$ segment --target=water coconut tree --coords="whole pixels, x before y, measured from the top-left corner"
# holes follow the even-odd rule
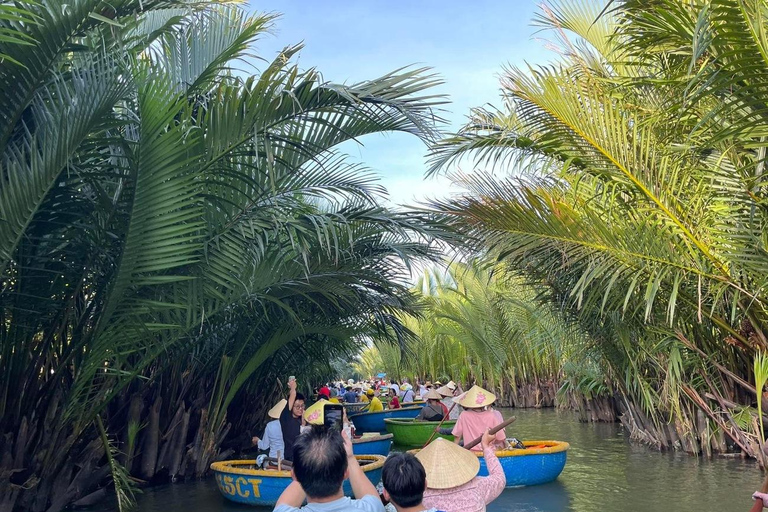
[[[144,479],[202,474],[232,432],[255,420],[241,397],[259,386],[273,391],[277,370],[313,372],[358,343],[360,332],[399,329],[395,314],[412,306],[401,259],[430,256],[432,229],[423,217],[389,211],[379,204],[383,193],[372,173],[334,150],[338,144],[377,132],[402,131],[431,142],[437,136],[434,107],[442,101],[425,91],[438,81],[424,69],[404,69],[370,81],[345,86],[326,83],[315,70],[301,70],[291,60],[301,47],[288,47],[260,68],[252,67],[253,42],[272,25],[273,16],[248,15],[237,6],[193,2],[46,0],[25,4],[30,18],[0,15],[0,40],[0,431],[0,509],[58,510],[102,486],[111,472],[119,492],[129,474]],[[121,507],[130,497],[119,493]]]
[[[442,172],[461,157],[470,160],[477,172],[453,175],[468,192],[458,199],[435,202],[434,207],[480,249],[547,291],[542,297],[568,312],[600,345],[611,376],[625,397],[625,418],[633,434],[663,448],[679,447],[694,453],[726,449],[726,443],[762,460],[756,403],[760,397],[752,383],[752,358],[767,348],[766,318],[765,185],[766,74],[768,70],[765,1],[716,0],[692,3],[671,0],[621,2],[552,1],[534,21],[551,34],[559,53],[552,64],[505,68],[502,78],[503,107],[475,109],[467,126],[433,148],[432,172]]]

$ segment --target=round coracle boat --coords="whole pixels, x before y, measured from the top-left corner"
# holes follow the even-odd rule
[[[406,446],[422,446],[426,444],[434,434],[434,438],[441,437],[451,441],[454,439],[452,435],[435,434],[435,428],[441,425],[440,421],[419,421],[412,418],[388,418],[384,420],[386,430],[394,436],[394,442],[399,445]],[[456,420],[447,420],[441,423],[443,428],[451,429],[456,424]]]
[[[255,469],[256,460],[217,461],[210,466],[215,475],[217,486],[224,497],[234,502],[257,506],[274,506],[281,494],[292,481],[291,472],[287,470],[267,469]],[[354,455],[360,463],[367,478],[376,486],[381,479],[381,473],[386,457],[378,455],[356,455]],[[345,495],[352,496],[352,489],[347,479],[343,485]]]
[[[389,454],[393,438],[393,434],[380,434],[373,433],[369,434],[366,434],[359,438],[352,439],[353,453],[356,455],[380,455],[385,457]]]
[[[524,441],[525,449],[516,449],[495,451],[506,477],[506,487],[528,486],[542,484],[556,480],[563,470],[566,463],[569,443],[565,442],[549,440],[541,441]],[[488,472],[486,464],[481,452],[477,452],[480,462],[479,476],[487,476]]]
[[[367,412],[350,415],[349,418],[354,424],[356,432],[363,433],[369,432],[382,433],[386,432],[386,429],[384,420],[388,418],[415,418],[421,410],[423,406],[413,406],[411,407],[404,407],[397,409],[387,409],[383,411],[371,412]]]

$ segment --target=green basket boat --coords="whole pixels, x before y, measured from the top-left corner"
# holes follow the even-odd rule
[[[423,446],[430,438],[434,432],[435,428],[440,425],[440,421],[419,421],[409,418],[388,418],[384,420],[387,432],[393,434],[393,440],[395,444],[406,446]],[[442,423],[442,428],[452,428],[456,424],[456,420],[447,420]],[[436,434],[433,439],[440,437],[453,441],[453,436],[449,435]]]

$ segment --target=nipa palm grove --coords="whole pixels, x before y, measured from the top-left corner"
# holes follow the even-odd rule
[[[501,104],[474,109],[465,128],[450,134],[440,116],[447,100],[433,92],[441,78],[429,69],[406,68],[358,84],[336,85],[296,65],[297,45],[264,62],[254,54],[254,42],[277,22],[272,15],[248,14],[243,6],[182,0],[0,2],[0,510],[56,511],[114,488],[121,506],[129,504],[135,484],[204,476],[211,461],[236,453],[243,436],[264,422],[267,396],[281,392],[278,377],[294,373],[305,383],[325,381],[346,361],[364,378],[381,370],[399,376],[478,382],[498,392],[504,405],[574,407],[586,421],[621,421],[637,441],[696,454],[740,452],[763,465],[763,386],[768,378],[768,182],[765,169],[768,140],[768,3],[763,0],[550,1],[535,20],[556,48],[550,61],[501,69]],[[447,174],[464,192],[407,210],[387,208],[376,173],[348,159],[336,146],[372,133],[407,132],[425,143],[425,175]],[[428,268],[414,281],[411,269]]]

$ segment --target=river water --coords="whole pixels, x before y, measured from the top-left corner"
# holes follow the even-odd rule
[[[751,494],[761,486],[763,476],[753,461],[725,457],[709,460],[684,454],[664,453],[629,443],[622,428],[618,424],[605,425],[582,424],[570,413],[551,410],[519,410],[502,410],[505,417],[513,415],[518,419],[507,430],[508,435],[522,439],[552,439],[568,441],[571,445],[566,466],[558,480],[552,483],[528,488],[506,489],[498,499],[488,507],[488,512],[514,511],[529,512],[591,511],[600,512],[747,512],[752,505]],[[228,502],[219,493],[212,478],[203,481],[184,483],[146,489],[138,499],[138,512],[261,512],[265,510]],[[115,510],[104,505],[98,511]]]

